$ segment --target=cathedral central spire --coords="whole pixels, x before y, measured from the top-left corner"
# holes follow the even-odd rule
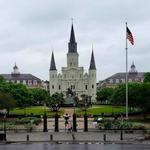
[[[73,24],[72,24],[70,36],[70,40],[68,44],[68,53],[77,53],[77,43],[76,43],[74,31]]]
[[[72,24],[70,37],[70,43],[75,43],[75,38],[74,31],[73,24]]]

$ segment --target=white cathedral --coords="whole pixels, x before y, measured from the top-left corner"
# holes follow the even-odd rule
[[[61,71],[61,75],[60,73],[58,74],[55,63],[55,60],[53,52],[52,52],[50,65],[49,74],[49,87],[50,93],[51,95],[55,93],[56,92],[65,94],[63,95],[65,96],[68,89],[68,88],[75,92],[80,100],[82,95],[86,95],[90,97],[91,98],[91,102],[96,102],[96,68],[93,50],[92,51],[90,63],[88,73],[85,73],[84,71],[84,67],[79,67],[79,55],[77,51],[77,43],[76,43],[73,25],[72,23],[70,38],[70,40],[68,44],[67,63],[67,67],[62,67]]]

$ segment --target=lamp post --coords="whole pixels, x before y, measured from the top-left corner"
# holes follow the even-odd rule
[[[86,102],[85,104],[85,116],[87,113],[86,112],[87,106]]]
[[[75,105],[76,107],[75,103],[73,104],[74,108],[74,115],[75,113]]]
[[[58,104],[55,104],[55,112],[56,110],[55,117],[55,132],[58,132],[59,130],[59,117],[57,113],[59,107]]]
[[[88,130],[88,116],[86,112],[87,107],[86,109],[87,105],[85,102],[85,108],[84,121],[84,131],[87,132]]]
[[[74,104],[74,108],[73,121],[73,131],[76,132],[77,131],[76,124],[76,119],[75,106],[75,102]]]

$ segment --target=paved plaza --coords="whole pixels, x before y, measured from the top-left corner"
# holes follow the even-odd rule
[[[75,142],[80,143],[82,142],[101,143],[105,142],[110,143],[150,143],[150,141],[147,140],[146,142],[144,139],[144,135],[141,133],[135,133],[133,134],[129,133],[123,134],[123,140],[120,140],[120,132],[115,133],[113,132],[107,131],[109,132],[70,132],[72,133],[64,132],[40,132],[22,133],[10,133],[12,132],[7,133],[7,143],[12,142]],[[104,138],[105,135],[105,140]]]
[[[43,123],[41,123],[37,126],[30,132],[27,132],[27,130],[7,130],[7,140],[5,141],[1,141],[1,143],[26,142],[48,142],[65,143],[63,142],[70,143],[135,143],[146,144],[150,144],[150,140],[145,140],[145,136],[143,132],[144,131],[135,131],[132,133],[125,133],[125,131],[123,131],[123,140],[121,140],[121,131],[119,130],[99,130],[96,124],[96,122],[94,122],[93,118],[88,118],[88,132],[84,132],[84,119],[82,118],[77,118],[77,132],[68,132],[65,128],[65,121],[63,117],[59,118],[59,132],[54,132],[55,122],[54,118],[48,118],[47,122],[47,126],[48,132],[43,132]],[[69,123],[72,124],[72,117],[69,118]]]

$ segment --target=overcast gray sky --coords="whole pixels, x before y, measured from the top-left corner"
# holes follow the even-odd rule
[[[138,71],[150,71],[150,64],[149,66],[150,58],[150,0],[0,0],[0,73],[10,73],[15,62],[16,62],[21,73],[30,73],[44,80],[48,80],[51,54],[52,50],[54,51],[56,66],[60,72],[62,66],[66,66],[66,54],[68,50],[68,44],[71,27],[71,18],[74,17],[74,27],[76,39],[78,45],[79,61],[80,66],[84,66],[86,71],[88,71],[92,48],[92,43],[94,51],[97,70],[97,80],[101,80],[106,78],[117,72],[125,72],[125,22],[128,21],[128,26],[132,32],[136,44],[133,46],[129,43],[128,55],[129,68],[133,59]]]

